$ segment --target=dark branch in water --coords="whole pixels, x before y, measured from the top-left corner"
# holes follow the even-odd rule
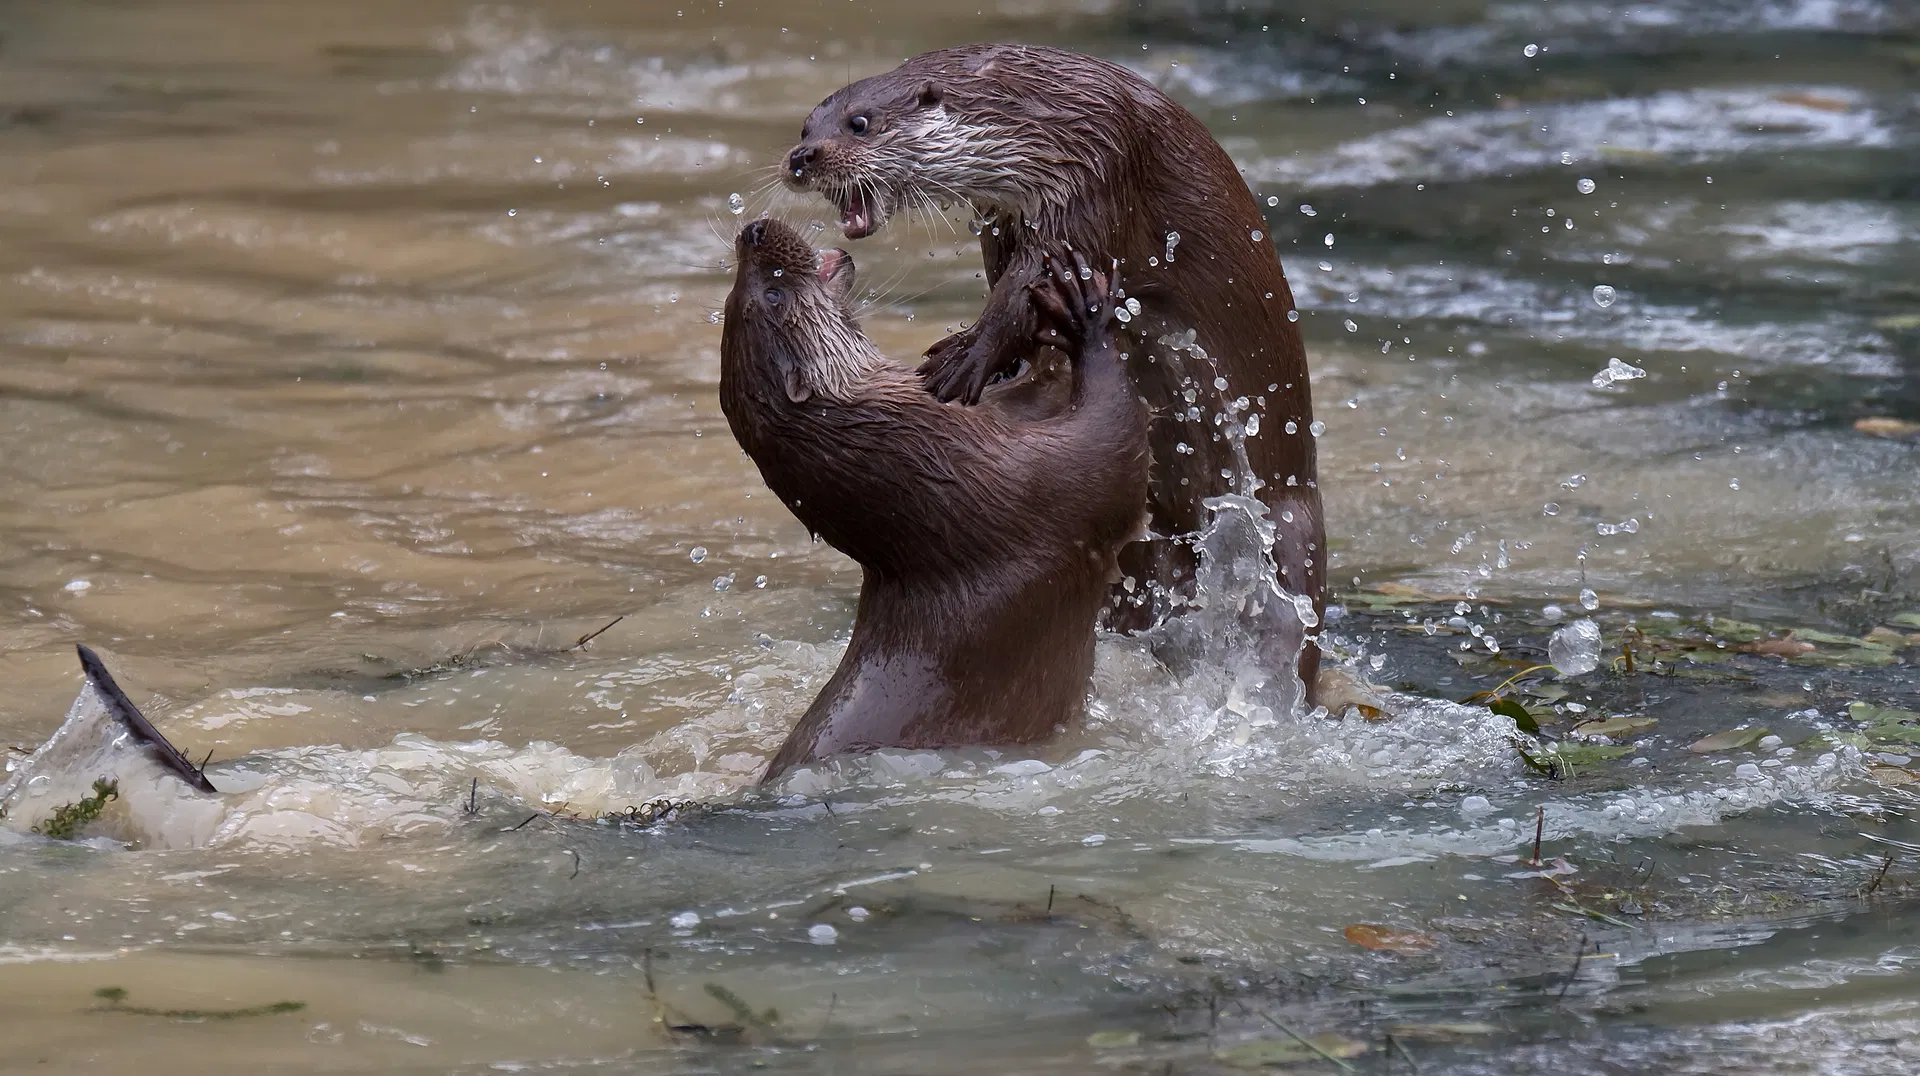
[[[218,791],[198,768],[160,733],[144,716],[119,687],[98,656],[85,645],[76,645],[84,673],[109,711],[139,739],[150,747],[160,760],[186,783],[199,791],[212,794]]]
[[[1874,879],[1864,889],[1863,896],[1871,896],[1882,884],[1890,869],[1895,857],[1892,853],[1887,853]]]
[[[1536,828],[1530,864],[1536,868],[1541,867],[1541,849],[1544,825],[1544,807],[1537,807]]]
[[[466,814],[470,816],[474,815],[478,813],[477,795],[477,777],[473,779],[470,790],[470,794],[464,809]]]
[[[613,621],[602,627],[581,637],[564,652],[580,649],[593,639],[604,633],[625,619],[625,615],[616,617]]]
[[[1563,1000],[1578,975],[1584,959],[1584,952],[1589,939],[1584,932],[1581,937],[1572,968],[1557,996],[1557,1000]]]

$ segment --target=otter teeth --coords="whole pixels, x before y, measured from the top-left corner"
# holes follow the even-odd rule
[[[844,235],[850,239],[864,238],[872,233],[874,228],[872,207],[863,192],[857,188],[842,192],[840,199],[841,219],[840,223]]]

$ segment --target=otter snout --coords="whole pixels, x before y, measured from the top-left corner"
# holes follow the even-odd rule
[[[787,158],[788,182],[796,187],[803,187],[807,184],[809,168],[818,160],[821,151],[819,147],[803,143],[791,150]]]

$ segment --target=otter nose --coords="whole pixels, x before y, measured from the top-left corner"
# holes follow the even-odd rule
[[[802,178],[806,171],[817,159],[820,151],[815,147],[803,145],[792,150],[787,160],[788,171],[793,178]]]
[[[761,219],[748,224],[741,233],[741,240],[744,245],[754,247],[761,245],[765,238],[767,227],[766,219]]]

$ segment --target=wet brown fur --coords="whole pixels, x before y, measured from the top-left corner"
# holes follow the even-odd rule
[[[1206,523],[1205,499],[1232,491],[1220,471],[1238,468],[1230,445],[1212,422],[1230,400],[1245,395],[1261,418],[1260,433],[1245,440],[1248,460],[1278,531],[1275,555],[1284,589],[1311,598],[1316,615],[1323,613],[1326,550],[1305,352],[1298,326],[1286,320],[1294,301],[1272,243],[1257,202],[1231,160],[1197,117],[1142,79],[1109,62],[1053,48],[982,44],[929,53],[836,92],[810,114],[789,164],[789,184],[844,204],[855,189],[872,203],[876,229],[894,211],[928,202],[968,202],[989,224],[981,245],[992,292],[977,324],[933,346],[921,371],[940,399],[977,399],[986,381],[1031,354],[1032,316],[1022,297],[1047,243],[1115,253],[1146,314],[1126,327],[1136,385],[1152,410],[1150,526],[1157,538],[1122,551],[1121,569],[1149,586],[1114,592],[1113,627],[1134,631],[1176,611],[1191,591],[1195,563],[1191,546],[1163,537],[1193,533]],[[1289,607],[1272,602],[1268,651],[1279,658],[1300,644],[1303,629]],[[1193,329],[1208,359],[1174,351],[1159,337]],[[1311,692],[1319,650],[1308,641],[1298,669]],[[848,129],[853,116],[867,117],[864,136]],[[1167,235],[1181,236],[1168,262]]]
[[[1094,325],[1073,366],[1071,393],[1059,413],[1035,419],[1001,407],[939,404],[910,370],[881,359],[847,310],[850,262],[831,262],[823,282],[813,249],[779,221],[758,221],[741,232],[735,285],[726,305],[720,396],[730,427],[769,485],[806,527],[862,565],[862,585],[851,640],[839,667],[775,756],[763,780],[771,780],[792,766],[843,752],[893,746],[922,748],[1039,741],[1081,716],[1092,670],[1095,621],[1115,574],[1115,553],[1138,532],[1144,512],[1146,474],[1145,417],[1109,334]]]

